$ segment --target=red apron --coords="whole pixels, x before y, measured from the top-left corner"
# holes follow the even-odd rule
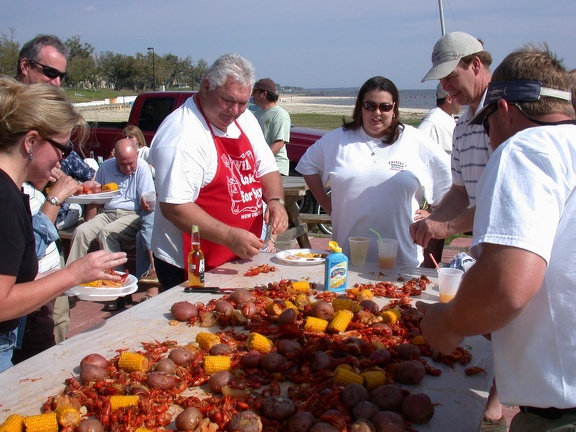
[[[226,137],[215,136],[211,125],[204,115],[199,100],[195,99],[200,111],[204,117],[212,136],[217,152],[218,165],[214,179],[207,185],[201,188],[199,195],[195,202],[208,214],[219,221],[231,226],[248,230],[257,236],[261,236],[263,224],[262,205],[262,188],[260,180],[257,175],[257,165],[253,148],[249,140],[235,120],[235,124],[240,129],[240,135],[237,139]],[[222,245],[203,239],[200,230],[201,248],[205,256],[205,269],[209,270],[216,267],[237,257],[231,250]],[[185,270],[187,275],[188,254],[191,248],[191,232],[183,232],[183,242]]]

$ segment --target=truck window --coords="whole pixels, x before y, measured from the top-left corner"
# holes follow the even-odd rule
[[[157,98],[150,98],[146,100],[142,107],[141,113],[138,122],[138,127],[143,131],[150,131],[155,132],[158,128],[163,120],[173,111],[175,102],[175,97],[159,97]]]

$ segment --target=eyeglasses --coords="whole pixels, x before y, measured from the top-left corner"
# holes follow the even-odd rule
[[[487,112],[482,121],[482,125],[485,132],[489,137],[490,134],[490,127],[488,122],[488,118],[497,111],[498,107],[498,103],[496,103],[489,105],[494,108],[488,108]]]
[[[42,64],[28,58],[28,62],[32,65],[36,65],[40,66],[44,75],[49,78],[52,79],[60,78],[61,81],[66,77],[67,73],[65,72],[60,72],[58,69]]]
[[[62,159],[64,159],[68,157],[74,148],[74,144],[69,139],[66,145],[61,144],[56,141],[49,138],[44,138],[45,142],[46,141],[58,149],[62,152]]]
[[[367,110],[368,111],[374,111],[378,109],[382,112],[388,112],[392,110],[394,106],[394,103],[385,103],[377,104],[371,101],[364,101],[362,104],[363,108]]]

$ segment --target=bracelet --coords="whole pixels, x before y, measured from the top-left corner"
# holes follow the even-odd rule
[[[272,198],[268,200],[267,204],[268,204],[272,201],[277,201],[281,204],[284,205],[285,203],[283,199],[279,198]]]

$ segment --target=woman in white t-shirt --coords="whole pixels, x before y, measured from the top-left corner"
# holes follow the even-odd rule
[[[370,229],[377,231],[383,237],[399,240],[397,264],[401,266],[418,266],[423,260],[422,250],[410,239],[409,228],[423,200],[433,205],[438,203],[451,186],[450,157],[428,136],[412,126],[402,124],[399,119],[399,93],[393,82],[381,76],[376,76],[368,80],[359,91],[351,121],[325,135],[306,151],[296,168],[303,176],[317,201],[331,217],[334,238],[349,256],[348,238],[352,236],[372,237],[368,254],[368,261],[378,262],[376,237]],[[326,188],[331,188],[331,196],[327,195]]]

